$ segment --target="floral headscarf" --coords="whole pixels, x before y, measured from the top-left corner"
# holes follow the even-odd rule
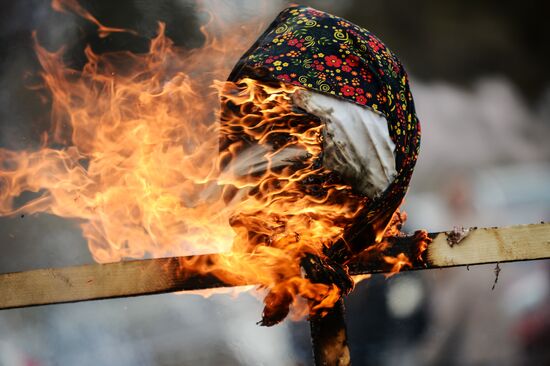
[[[304,6],[294,6],[283,10],[256,42],[241,58],[229,76],[229,81],[235,81],[247,77],[275,80],[334,96],[363,106],[383,115],[387,120],[390,136],[396,146],[396,162],[397,176],[395,180],[380,197],[370,201],[361,225],[365,225],[374,220],[388,220],[400,204],[407,190],[419,150],[420,140],[420,125],[416,116],[412,97],[408,84],[407,74],[394,54],[376,37],[368,31],[339,17]]]

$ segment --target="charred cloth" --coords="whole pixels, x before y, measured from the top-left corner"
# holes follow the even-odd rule
[[[295,6],[284,10],[241,58],[231,73],[221,95],[221,149],[223,168],[247,182],[262,179],[263,183],[250,193],[266,200],[266,208],[278,201],[321,202],[323,206],[346,207],[335,215],[331,212],[325,215],[339,231],[320,242],[303,246],[294,254],[311,282],[338,286],[341,295],[347,294],[354,286],[345,266],[354,256],[380,243],[405,194],[417,157],[420,139],[420,129],[405,71],[393,53],[371,33],[343,19],[307,7]],[[259,219],[260,212],[238,212],[230,222],[236,230],[246,232],[244,240],[247,244],[235,250],[253,251],[257,245],[286,246],[290,239],[277,237],[277,232],[292,232],[292,220],[311,220],[312,216],[296,212],[280,212],[276,220]],[[293,296],[283,295],[276,301],[268,301],[278,296],[269,294],[262,324],[271,325],[283,319],[287,311],[268,309],[272,306],[287,308]],[[323,209],[314,212],[317,220],[325,220]],[[237,189],[227,199],[238,199]],[[295,236],[304,235],[299,230]]]

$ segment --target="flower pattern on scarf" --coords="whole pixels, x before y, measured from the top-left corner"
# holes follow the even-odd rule
[[[342,18],[304,6],[293,6],[282,11],[259,39],[243,56],[229,76],[229,80],[234,81],[246,76],[247,70],[264,70],[267,75],[266,79],[276,79],[280,81],[324,93],[356,103],[383,115],[387,119],[390,135],[396,146],[396,166],[398,174],[395,180],[381,196],[371,201],[368,216],[375,217],[385,210],[395,210],[405,195],[417,157],[420,144],[420,125],[417,118],[406,72],[397,58],[379,39],[368,31]]]

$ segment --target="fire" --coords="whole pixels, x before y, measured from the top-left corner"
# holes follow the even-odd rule
[[[63,62],[63,50],[51,52],[36,44],[36,52],[42,68],[43,87],[51,94],[51,129],[38,151],[12,151],[0,148],[0,215],[5,216],[43,212],[74,220],[79,223],[94,259],[102,263],[137,258],[213,253],[226,253],[207,263],[194,259],[181,263],[186,270],[214,274],[229,283],[253,283],[270,290],[266,303],[274,309],[292,301],[296,317],[329,308],[340,298],[340,290],[334,285],[312,283],[303,276],[299,260],[306,252],[322,256],[323,249],[342,237],[345,227],[350,224],[365,201],[316,163],[321,153],[322,126],[314,119],[293,109],[290,96],[299,88],[280,83],[264,84],[247,78],[236,83],[223,82],[231,65],[252,41],[257,32],[244,25],[222,36],[208,31],[217,24],[211,23],[202,29],[207,39],[203,47],[185,51],[175,46],[165,35],[162,22],[146,54],[124,52],[97,54],[88,46],[85,51],[87,62],[81,70],[72,69]],[[53,5],[56,10],[72,10],[98,25],[101,36],[125,30],[106,27],[74,1],[54,0]],[[15,199],[25,192],[35,192],[37,197],[17,207]],[[394,258],[396,272],[406,263],[406,258]]]
[[[113,33],[122,32],[126,32],[136,34],[134,31],[120,28],[116,28],[104,26],[101,22],[85,9],[75,0],[52,0],[51,5],[53,9],[60,12],[71,11],[79,15],[85,19],[95,24],[98,28],[97,32],[100,37],[104,38]]]
[[[399,253],[396,257],[386,256],[383,257],[384,259],[387,263],[392,265],[392,267],[388,275],[389,276],[390,276],[399,272],[402,268],[407,267],[412,267],[412,264],[409,258],[403,253]]]

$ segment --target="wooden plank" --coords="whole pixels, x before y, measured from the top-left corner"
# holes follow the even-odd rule
[[[434,266],[443,267],[478,264],[510,261],[543,259],[550,257],[550,224],[533,224],[499,228],[483,228],[470,230],[464,239],[453,245],[449,245],[447,232],[435,236],[427,252],[427,262]]]
[[[207,262],[217,255],[165,258],[90,265],[53,269],[44,269],[0,275],[0,309],[4,309],[49,304],[134,296],[229,286],[248,285],[252,284],[239,282],[238,278],[230,284],[224,282],[211,275],[191,272],[182,263],[199,260]],[[437,268],[498,262],[518,261],[550,258],[550,224],[535,224],[500,228],[472,229],[465,238],[451,246],[448,240],[449,232],[429,234],[433,241],[423,255],[424,261],[415,261],[405,269]],[[376,253],[375,257],[360,258],[348,266],[352,275],[390,271],[392,265],[383,259],[385,255],[394,256],[400,253],[410,254],[414,251],[416,244],[410,237],[397,238],[395,242],[384,254]]]
[[[441,268],[460,266],[544,259],[550,259],[550,223],[542,223],[496,228],[478,228],[462,229],[428,234],[432,241],[422,256],[421,260],[414,260],[408,265],[404,266],[401,270],[411,270]],[[396,238],[394,244],[383,253],[375,252],[371,254],[367,251],[349,264],[350,273],[354,275],[385,272],[389,272],[394,264],[386,262],[383,257],[387,255],[396,256],[402,253],[413,259],[417,244],[409,237],[402,238]]]
[[[310,319],[311,336],[314,359],[316,366],[328,366],[332,365],[345,366],[351,365],[350,351],[347,340],[347,332],[346,327],[344,302],[341,298],[335,305],[324,317],[317,317]]]
[[[23,307],[48,304],[156,294],[162,293],[210,288],[223,287],[227,285],[212,275],[200,275],[188,272],[183,274],[179,257],[143,260],[129,261],[105,264],[98,264],[52,269],[43,269],[0,275],[0,309]],[[193,257],[184,257],[188,260]]]

